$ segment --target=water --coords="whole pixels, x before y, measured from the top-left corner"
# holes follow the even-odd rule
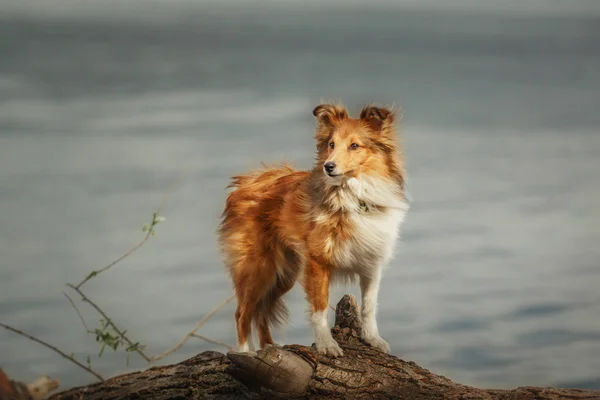
[[[107,376],[145,366],[143,361],[107,351],[99,358],[93,337],[86,336],[78,318],[63,295],[66,282],[78,283],[86,274],[120,256],[143,237],[141,230],[169,187],[184,172],[183,182],[171,193],[162,212],[167,218],[150,242],[130,258],[84,286],[87,293],[153,355],[173,345],[232,290],[217,253],[215,234],[229,176],[265,162],[292,161],[300,168],[310,168],[314,154],[312,109],[323,98],[342,99],[355,114],[365,102],[396,103],[404,108],[403,128],[413,205],[403,229],[397,257],[386,271],[380,298],[379,320],[382,336],[391,343],[393,353],[460,382],[485,387],[507,388],[522,385],[554,385],[600,389],[600,265],[600,179],[600,47],[600,24],[594,3],[576,3],[569,13],[505,12],[501,14],[467,9],[352,7],[226,7],[178,2],[167,8],[144,8],[140,2],[117,10],[65,6],[57,9],[5,1],[0,34],[0,320],[48,341],[83,360],[90,353],[93,367]],[[0,338],[1,366],[13,377],[27,381],[42,373],[60,378],[64,387],[89,383],[93,378],[48,350],[4,330]],[[293,325],[275,336],[279,342],[311,344],[312,336],[305,319],[303,294],[298,288],[288,295]],[[198,332],[231,344],[236,342],[231,303]],[[195,339],[163,362],[177,362],[206,349],[222,349]],[[89,307],[80,306],[93,329],[100,321]],[[356,289],[335,288],[332,305],[346,292],[357,294]]]

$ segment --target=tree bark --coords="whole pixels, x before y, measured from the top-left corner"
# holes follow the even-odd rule
[[[530,387],[522,387],[511,390],[480,389],[456,383],[442,376],[436,375],[412,362],[408,362],[376,350],[360,340],[360,321],[356,299],[346,294],[338,304],[336,311],[336,324],[332,331],[334,336],[344,351],[344,356],[334,359],[317,354],[314,348],[297,345],[278,347],[268,347],[255,353],[239,353],[231,352],[226,355],[217,352],[209,351],[175,365],[154,367],[145,371],[118,376],[101,383],[69,390],[52,396],[51,400],[108,399],[231,399],[290,398],[315,399],[475,399],[521,400],[532,399],[600,399],[600,391]]]

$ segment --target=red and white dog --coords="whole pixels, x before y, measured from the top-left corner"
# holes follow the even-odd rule
[[[260,348],[273,343],[269,326],[285,321],[288,311],[281,297],[292,288],[297,280],[301,281],[310,304],[310,320],[318,353],[339,357],[344,353],[331,334],[327,318],[330,283],[338,279],[349,280],[359,279],[361,291],[362,339],[382,351],[389,352],[390,346],[380,336],[376,320],[376,307],[382,271],[392,256],[400,226],[409,207],[404,194],[405,173],[403,157],[396,133],[396,115],[392,110],[369,105],[363,108],[358,119],[350,118],[344,106],[323,103],[312,111],[318,122],[315,138],[318,151],[315,166],[311,171],[299,171],[287,166],[263,169],[234,177],[230,186],[236,188],[228,195],[219,230],[219,242],[233,281],[238,303],[236,317],[239,351],[255,350],[252,341],[252,322],[258,332]]]

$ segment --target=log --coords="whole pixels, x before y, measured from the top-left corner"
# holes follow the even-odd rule
[[[344,356],[334,359],[318,354],[314,348],[300,345],[270,346],[255,353],[242,353],[230,352],[226,354],[208,351],[175,365],[159,366],[140,372],[126,374],[89,386],[71,389],[53,396],[51,400],[162,399],[274,399],[278,398],[319,399],[486,399],[510,400],[545,399],[600,399],[600,391],[530,387],[521,387],[511,390],[481,389],[457,383],[427,370],[412,362],[405,361],[391,355],[385,354],[361,341],[359,313],[355,298],[347,294],[337,305],[335,326],[332,330],[334,336],[344,351]]]

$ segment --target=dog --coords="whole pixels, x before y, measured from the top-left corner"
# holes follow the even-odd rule
[[[235,316],[239,352],[253,351],[252,324],[258,333],[260,349],[273,344],[270,328],[285,322],[289,313],[281,297],[298,281],[302,283],[309,306],[310,323],[314,331],[314,342],[318,353],[332,357],[343,356],[343,351],[332,336],[328,321],[329,290],[331,282],[359,280],[361,292],[362,340],[387,354],[391,347],[380,336],[376,319],[376,309],[382,271],[393,255],[400,228],[409,208],[405,195],[405,162],[396,128],[397,113],[391,108],[368,105],[361,110],[359,118],[351,118],[343,104],[321,104],[312,110],[317,122],[315,137],[317,150],[316,161],[311,171],[299,171],[287,165],[263,168],[246,174],[234,176],[228,188],[234,188],[227,197],[218,232],[219,245],[234,285],[237,302]]]

